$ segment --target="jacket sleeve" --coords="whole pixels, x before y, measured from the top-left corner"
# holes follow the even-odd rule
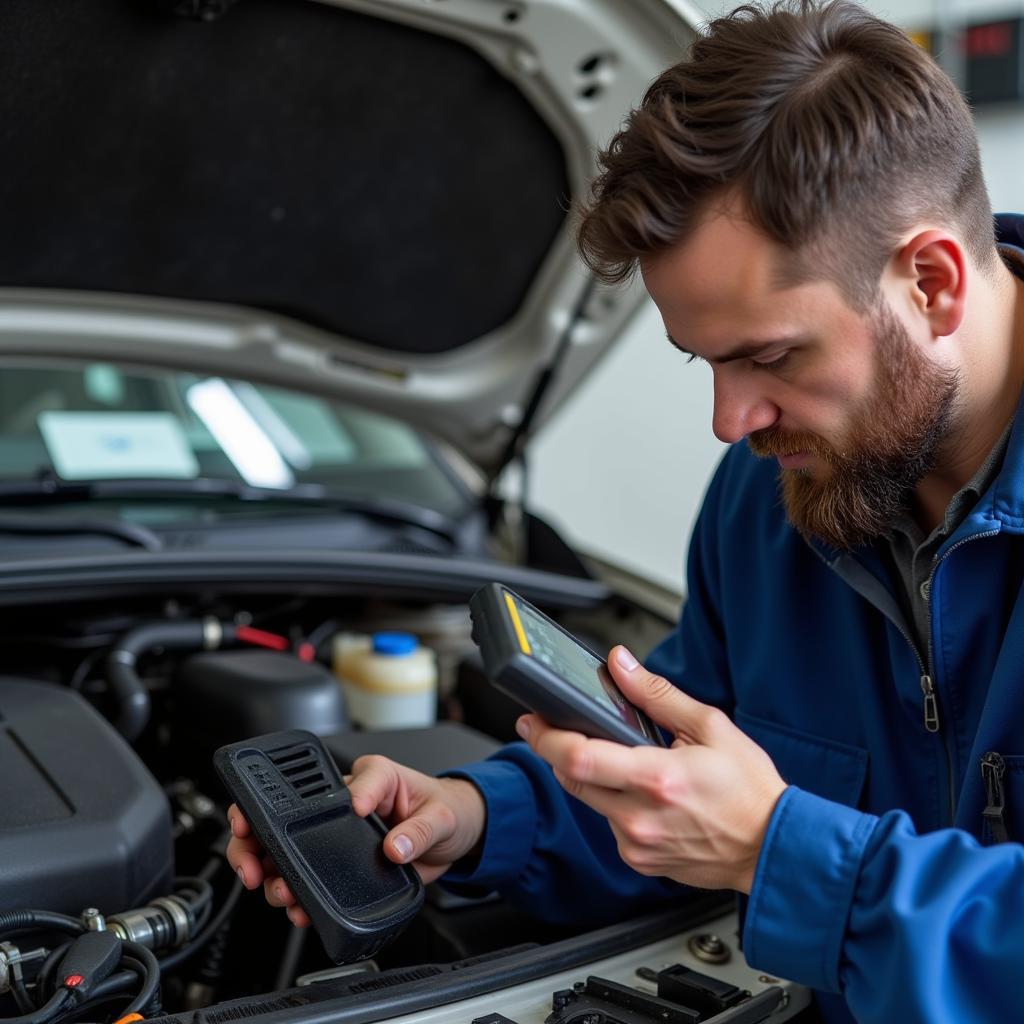
[[[448,774],[470,779],[484,794],[488,815],[482,849],[474,864],[457,865],[442,878],[447,887],[475,894],[497,889],[510,902],[553,924],[602,925],[622,918],[623,913],[663,907],[684,896],[685,888],[668,880],[642,876],[628,867],[619,857],[613,835],[605,819],[563,791],[548,766],[523,743],[512,743],[484,762]]]
[[[599,923],[619,918],[622,914],[665,905],[667,899],[681,898],[687,889],[673,882],[638,875],[621,860],[608,821],[561,789],[548,766],[524,744],[510,744],[485,762],[447,773],[472,780],[485,796],[488,817],[481,854],[471,865],[458,865],[442,879],[447,886],[475,891],[497,889],[511,901],[554,923]],[[691,539],[687,577],[689,596],[678,625],[646,659],[647,667],[667,677],[699,699],[727,708],[731,700],[720,625],[714,610],[717,581],[713,567],[714,481]]]
[[[923,1024],[936,1021],[1002,1022],[1019,1016],[1021,971],[1024,960],[1024,847],[1013,842],[985,848],[963,830],[947,829],[918,836],[906,813],[894,810],[878,818],[791,787],[781,797],[770,822],[751,893],[744,931],[746,957],[753,967],[829,992],[840,993],[860,1024]]]

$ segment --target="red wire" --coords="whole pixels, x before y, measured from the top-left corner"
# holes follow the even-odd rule
[[[249,626],[238,626],[235,632],[236,638],[241,642],[281,651],[287,651],[291,644],[286,637]]]

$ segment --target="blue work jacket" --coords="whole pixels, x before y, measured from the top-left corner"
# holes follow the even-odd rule
[[[939,551],[930,586],[931,627],[927,648],[917,651],[881,559],[870,546],[846,554],[803,538],[787,523],[778,498],[777,464],[754,458],[744,442],[729,448],[712,480],[692,537],[687,570],[688,599],[678,627],[645,662],[701,701],[723,708],[769,754],[788,785],[772,815],[745,914],[745,955],[754,968],[813,987],[828,1022],[1002,1022],[1024,1018],[1020,985],[1024,964],[1024,416],[1017,414],[999,476]],[[602,921],[686,895],[671,882],[638,876],[619,859],[607,822],[565,793],[524,744],[512,744],[487,762],[464,770],[486,795],[488,820],[482,855],[472,874],[451,873],[450,879],[502,890],[509,898],[553,920]],[[999,218],[1000,241],[1024,249],[1024,217]]]

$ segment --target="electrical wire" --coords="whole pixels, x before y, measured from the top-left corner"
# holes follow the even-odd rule
[[[232,834],[229,826],[225,826],[224,830],[216,843],[211,845],[211,849],[215,849],[219,851],[212,856],[200,871],[198,877],[208,882],[217,875],[220,869],[225,865],[224,851]]]
[[[126,987],[132,983],[145,982],[146,978],[146,968],[142,962],[126,955],[120,965],[124,970],[112,975],[96,987],[92,999],[83,1006],[91,1006],[94,1002],[103,1001],[119,997],[124,997]]]
[[[79,936],[86,928],[81,921],[68,915],[42,910],[29,909],[0,912],[0,936],[32,930],[54,929]]]
[[[175,894],[179,897],[192,897],[188,901],[194,917],[197,917],[202,910],[212,904],[214,894],[212,886],[208,880],[199,876],[179,876],[174,878],[173,883]]]
[[[239,899],[244,887],[240,880],[236,879],[224,903],[193,941],[159,961],[160,969],[165,972],[172,970],[191,957],[209,941],[233,910]]]
[[[27,931],[55,930],[78,936],[86,929],[80,920],[67,915],[41,910],[28,909],[0,912],[0,937],[5,938]],[[14,989],[15,1000],[23,1015],[13,1018],[6,1018],[2,1024],[18,1024],[18,1022],[42,1024],[58,1013],[61,1008],[52,1004],[58,993],[42,1008],[34,1006],[26,988],[22,984]],[[48,967],[50,972],[69,946],[69,942],[61,945],[47,956],[40,970],[40,976]],[[38,992],[46,990],[37,986]],[[63,997],[68,998],[65,990]]]
[[[124,1010],[119,1013],[119,1017],[144,1011],[151,1006],[158,993],[161,975],[160,966],[155,956],[149,949],[135,942],[124,942],[122,946],[123,954],[120,966],[124,969],[112,975],[96,986],[91,998],[80,1007],[72,1007],[76,1015],[112,998],[125,998],[127,986],[141,981],[141,987]],[[21,1017],[3,1019],[2,1024],[49,1024],[61,1015],[69,1000],[67,989],[59,988],[42,1008],[32,1008]],[[66,943],[51,952],[37,980],[37,990],[45,993],[54,965],[63,957],[72,943]]]
[[[138,943],[126,942],[122,945],[130,957],[141,963],[144,970],[144,981],[142,989],[122,1012],[121,1016],[145,1011],[157,993],[159,986],[161,974],[161,968],[154,954],[147,948]]]
[[[133,1002],[148,994],[143,1006],[149,1005],[160,979],[159,963],[149,950],[144,951],[149,954],[149,959],[139,956],[126,954],[119,965],[125,969],[116,974],[112,975],[97,986],[91,999],[79,1009],[83,1010],[113,999],[126,997],[125,988],[131,984],[141,980],[143,987],[133,999]],[[140,1010],[124,1009],[118,1013],[118,1019]],[[145,948],[133,943],[124,943],[125,949],[130,946],[137,950]]]
[[[36,988],[38,992],[47,992],[50,988],[50,977],[71,946],[71,942],[66,942],[52,949],[43,962],[37,975],[36,982]]]
[[[293,928],[288,935],[285,948],[274,983],[274,990],[280,990],[291,987],[298,970],[298,965],[300,961],[308,934],[308,929],[298,928]]]
[[[31,1014],[36,1008],[26,989],[23,979],[19,978],[11,978],[10,983],[10,990],[14,998],[19,1010],[23,1014]]]
[[[172,883],[176,892],[184,891],[194,891],[199,898],[208,900],[212,898],[212,887],[206,878],[197,875],[195,876],[175,876]]]
[[[15,1017],[3,1019],[3,1024],[47,1024],[57,1018],[71,999],[69,992],[65,989],[61,989],[52,996],[42,1007],[25,1014]]]
[[[88,931],[81,919],[46,911],[25,910],[0,913],[0,938],[25,931],[56,930],[72,934],[75,938],[59,944],[48,952],[37,973],[34,990],[36,1000],[46,998],[47,993],[53,993],[42,1007],[34,1006],[33,997],[20,979],[13,979],[11,989],[22,1016],[0,1019],[0,1024],[49,1024],[64,1014],[71,996],[65,988],[57,988],[53,979],[56,969],[77,939]],[[123,941],[120,969],[98,985],[88,1003],[72,1008],[76,1017],[88,1006],[117,997],[125,997],[128,986],[141,981],[141,987],[118,1017],[141,1012],[158,1003],[162,964],[149,949],[134,941]],[[238,880],[213,920],[214,889],[209,879],[224,862],[221,857],[211,858],[198,876],[181,876],[174,879],[175,895],[187,903],[197,935],[193,942],[172,954],[166,960],[166,970],[185,960],[204,945],[229,916],[243,888]]]
[[[232,837],[231,827],[225,825],[217,840],[209,846],[213,854],[200,871],[197,877],[208,882],[212,880],[226,864],[225,855],[226,846]]]
[[[313,629],[306,638],[306,642],[312,645],[319,656],[319,649],[327,639],[340,629],[338,620],[334,619],[328,619]]]

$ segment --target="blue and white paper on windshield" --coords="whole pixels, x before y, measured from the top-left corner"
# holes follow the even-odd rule
[[[199,466],[179,422],[173,414],[164,412],[123,413],[50,411],[39,414],[38,422],[47,450],[57,474],[66,480],[140,478],[193,478],[199,475]]]

